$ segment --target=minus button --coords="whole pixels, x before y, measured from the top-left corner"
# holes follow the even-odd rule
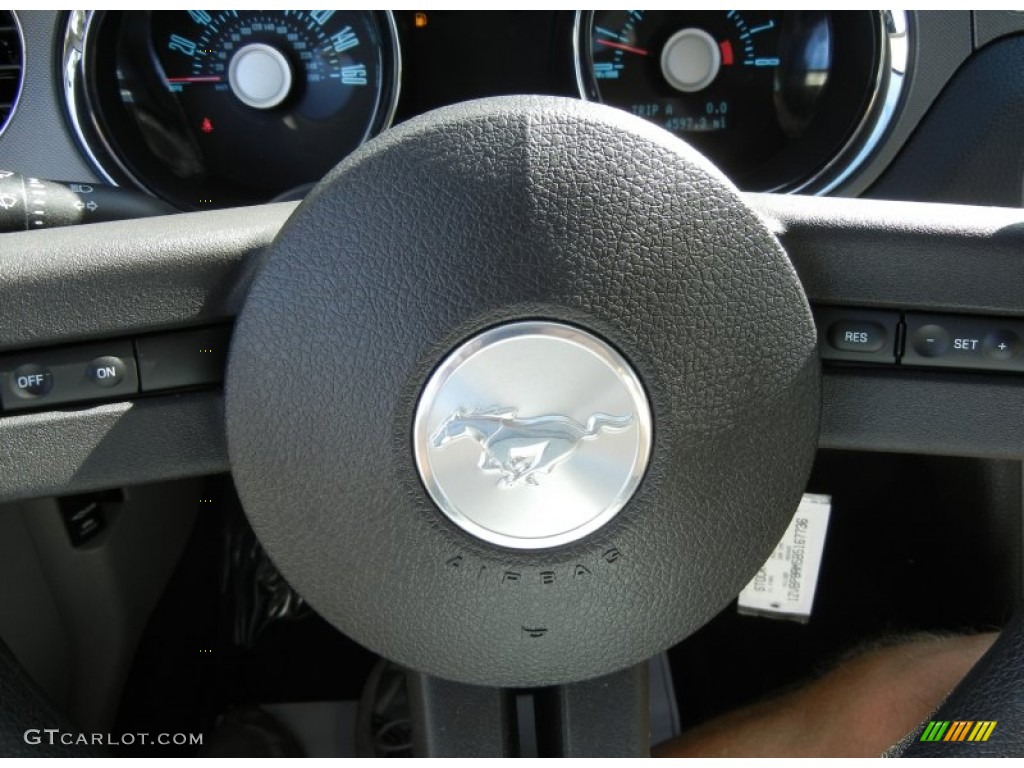
[[[948,333],[943,327],[933,324],[929,324],[921,327],[913,334],[912,345],[915,352],[922,357],[939,357],[945,354],[949,347],[950,338]]]

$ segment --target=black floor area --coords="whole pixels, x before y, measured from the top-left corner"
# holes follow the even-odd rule
[[[114,733],[203,733],[207,745],[217,717],[232,707],[263,703],[356,700],[377,657],[332,628],[316,614],[308,611],[302,618],[270,622],[248,649],[235,644],[236,598],[225,578],[224,559],[238,556],[225,550],[226,530],[236,531],[246,524],[227,478],[216,478],[208,495],[217,500],[200,514],[180,564],[146,629],[125,691]],[[120,747],[122,754],[187,755],[196,752],[196,747],[133,747]]]
[[[1001,626],[1020,592],[1020,465],[1010,462],[822,452],[808,490],[833,495],[832,517],[813,616],[808,624],[738,616],[734,605],[670,652],[683,728],[815,675],[858,644],[914,631],[971,631]],[[225,548],[226,530],[234,536],[246,525],[228,478],[213,478],[210,494],[219,501],[200,514],[184,557],[144,633],[114,732],[211,732],[217,717],[230,708],[255,703],[356,700],[375,660],[375,656],[337,632],[316,615],[270,623],[247,647],[237,644],[238,582],[226,577],[225,558],[235,557]],[[121,754],[187,755],[196,750],[189,747],[122,747]]]
[[[737,615],[734,605],[670,652],[683,729],[826,670],[844,654],[865,643],[919,631],[974,631],[1002,627],[1020,593],[1020,464],[945,458],[822,452],[807,490],[833,496],[832,513],[813,614],[808,624]]]

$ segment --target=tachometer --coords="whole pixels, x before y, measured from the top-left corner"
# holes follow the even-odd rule
[[[895,60],[891,38],[896,34],[892,17],[873,12],[788,11],[589,11],[579,14],[577,26],[578,73],[582,95],[630,111],[688,140],[709,156],[742,187],[758,190],[822,188],[837,178],[824,172],[843,154],[862,150],[877,121],[883,117],[893,67],[901,80],[904,66]]]
[[[346,154],[391,122],[397,92],[399,59],[393,19],[388,13],[361,11],[247,11],[194,10],[96,13],[79,21],[81,61],[69,95],[76,124],[104,171],[116,181],[131,180],[184,209],[222,207],[294,196],[319,179]],[[76,23],[73,18],[68,31],[73,37]]]

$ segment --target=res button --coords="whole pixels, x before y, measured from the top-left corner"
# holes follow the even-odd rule
[[[829,343],[833,348],[841,351],[871,353],[881,350],[886,342],[888,334],[886,328],[878,323],[869,321],[841,320],[831,324],[827,335]]]
[[[813,311],[818,332],[818,351],[822,361],[837,361],[874,364],[895,365],[897,357],[897,341],[899,334],[900,313],[896,311],[862,309],[838,307],[815,307]]]

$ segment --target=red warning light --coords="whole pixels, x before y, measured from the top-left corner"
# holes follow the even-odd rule
[[[207,117],[204,117],[201,123],[200,128],[203,133],[209,134],[213,132],[214,128],[211,120]]]
[[[734,55],[731,42],[727,40],[723,41],[719,42],[719,46],[721,54],[721,61],[723,65],[734,65]]]

